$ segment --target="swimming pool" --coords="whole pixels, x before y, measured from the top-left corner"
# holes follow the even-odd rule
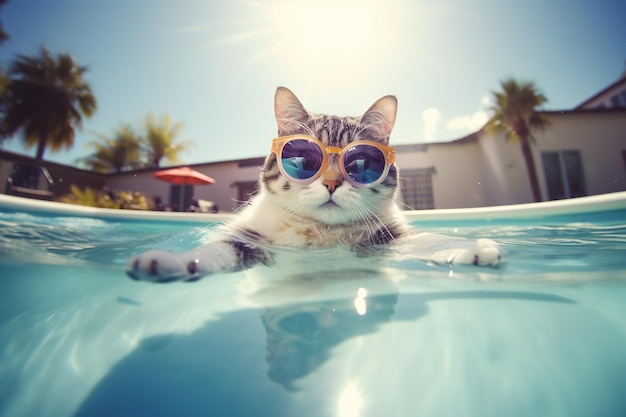
[[[285,263],[274,267],[260,267],[247,272],[212,276],[195,283],[158,285],[128,280],[123,271],[130,256],[156,246],[184,251],[201,243],[223,217],[96,210],[0,196],[0,297],[0,416],[336,416],[626,416],[626,192],[561,202],[497,208],[408,213],[415,226],[430,231],[469,237],[491,237],[502,243],[509,257],[505,269],[433,266],[405,258],[400,251],[394,256],[354,261],[344,250],[284,253]]]

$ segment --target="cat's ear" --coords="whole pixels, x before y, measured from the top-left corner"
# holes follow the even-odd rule
[[[388,139],[394,126],[397,113],[397,100],[395,96],[389,95],[381,98],[374,103],[361,118],[361,125],[374,132],[382,139]]]
[[[283,135],[297,131],[309,120],[309,115],[308,113],[294,93],[284,87],[278,87],[276,90],[274,100],[274,107],[275,115],[278,127],[279,135]]]

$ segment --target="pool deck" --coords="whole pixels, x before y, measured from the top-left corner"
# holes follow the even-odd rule
[[[516,219],[528,219],[540,217],[590,213],[606,212],[626,209],[626,192],[620,192],[600,195],[553,201],[502,206],[467,208],[406,211],[402,212],[408,221],[475,220]],[[232,218],[233,213],[215,213],[171,212],[115,209],[96,208],[70,204],[31,199],[0,194],[0,210],[62,216],[73,216],[115,220],[130,220],[202,223],[203,222],[223,222]]]

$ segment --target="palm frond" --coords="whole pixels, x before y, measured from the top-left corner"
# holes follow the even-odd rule
[[[79,163],[94,171],[106,173],[119,172],[140,168],[143,164],[141,160],[141,141],[129,125],[123,125],[118,129],[113,138],[109,138],[97,132],[98,140],[89,142],[87,146],[95,150],[93,153],[86,157],[78,160]]]
[[[42,47],[38,56],[17,55],[9,67],[8,73],[11,81],[3,95],[3,104],[5,116],[0,134],[7,137],[20,132],[26,147],[38,145],[38,156],[43,155],[43,151],[47,146],[53,151],[71,147],[74,141],[76,127],[81,129],[83,117],[90,117],[97,109],[96,99],[89,85],[83,78],[87,68],[77,64],[72,56],[65,54],[52,55],[47,48]]]
[[[542,94],[533,82],[525,82],[521,83],[511,78],[502,81],[500,84],[501,90],[492,92],[494,99],[494,105],[490,106],[489,110],[492,114],[485,127],[488,130],[504,133],[508,140],[516,140],[522,137],[532,137],[532,129],[541,129],[548,125],[548,120],[541,114],[540,109],[543,104],[547,101],[546,97]]]
[[[173,163],[182,162],[178,154],[194,145],[193,141],[188,140],[178,143],[177,138],[183,127],[183,124],[179,122],[173,124],[169,115],[165,115],[159,120],[154,114],[150,113],[146,118],[145,124],[146,134],[144,141],[148,162],[151,167],[158,167],[163,159]]]

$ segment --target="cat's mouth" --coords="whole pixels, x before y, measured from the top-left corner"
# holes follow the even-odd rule
[[[339,208],[340,206],[331,199],[330,199],[320,206],[322,207],[320,208]]]

